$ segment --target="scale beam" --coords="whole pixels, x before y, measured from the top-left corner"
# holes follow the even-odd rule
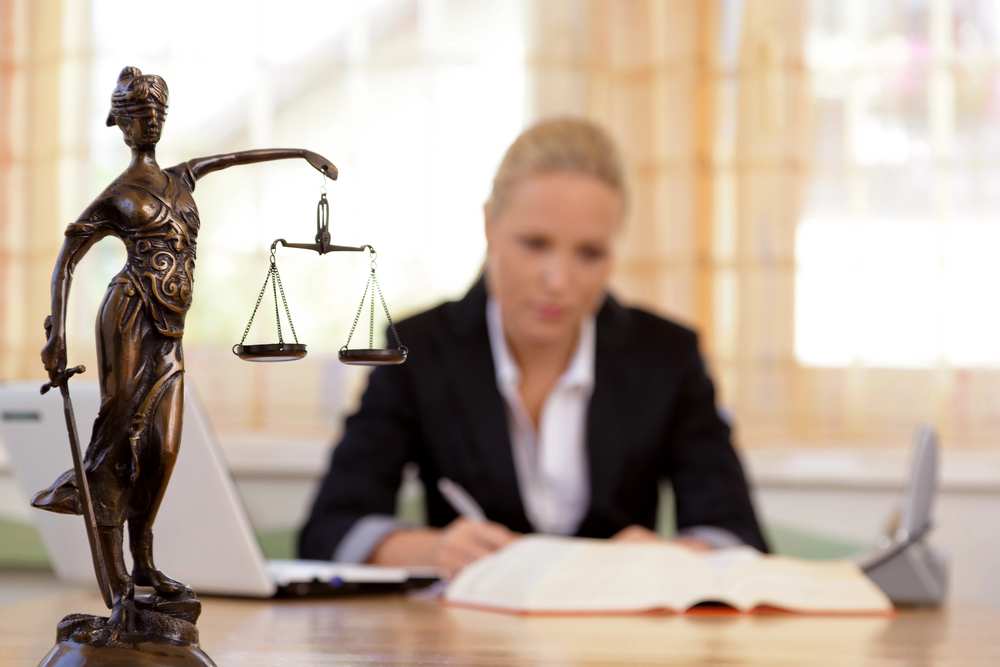
[[[311,244],[301,243],[291,243],[282,238],[276,239],[270,247],[272,258],[279,243],[284,247],[311,250],[321,255],[333,252],[360,252],[365,250],[374,251],[371,245],[353,246],[341,246],[332,244],[329,229],[329,205],[324,187],[321,192],[321,196],[317,206],[317,214],[315,242]]]
[[[334,245],[330,244],[328,238],[324,239],[318,239],[316,243],[309,244],[301,243],[291,243],[282,238],[274,240],[271,246],[271,252],[274,253],[279,242],[284,247],[309,250],[314,251],[321,255],[333,252],[359,252],[372,249],[370,245],[357,246],[359,247]]]

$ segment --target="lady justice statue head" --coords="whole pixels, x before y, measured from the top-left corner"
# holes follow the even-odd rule
[[[111,98],[111,107],[106,122],[109,127],[117,124],[123,132],[125,143],[131,148],[140,150],[153,148],[159,140],[168,109],[168,88],[164,79],[157,75],[143,75],[139,69],[134,67],[126,67],[121,72]]]

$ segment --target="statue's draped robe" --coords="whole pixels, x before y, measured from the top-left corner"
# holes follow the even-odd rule
[[[186,163],[163,171],[168,181],[163,191],[119,177],[88,209],[94,213],[68,226],[66,236],[114,235],[125,243],[128,258],[124,269],[112,280],[99,310],[96,329],[101,405],[84,461],[98,525],[119,526],[132,516],[146,512],[162,482],[161,458],[164,433],[172,428],[179,438],[183,407],[183,358],[181,342],[185,317],[191,303],[199,216],[192,196],[194,176]],[[75,474],[71,469],[34,497],[33,506],[57,512],[81,514]],[[101,212],[125,210],[131,214],[114,216]]]

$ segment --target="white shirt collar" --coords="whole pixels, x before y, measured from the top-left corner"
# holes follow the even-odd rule
[[[586,426],[589,402],[593,390],[596,349],[595,318],[590,316],[582,322],[575,350],[565,370],[544,401],[537,426],[528,415],[520,395],[521,371],[510,351],[504,332],[499,301],[489,298],[487,305],[487,323],[499,391],[506,404],[507,422],[519,490],[526,515],[536,531],[560,534],[574,534],[590,506],[589,466],[586,442]]]
[[[589,390],[593,388],[596,351],[596,324],[594,315],[583,320],[576,348],[565,371],[556,384],[556,388],[579,388]],[[504,332],[499,301],[489,296],[486,310],[488,331],[498,385],[503,389],[519,389],[521,372],[508,346]]]

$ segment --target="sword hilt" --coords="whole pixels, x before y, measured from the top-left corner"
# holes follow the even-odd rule
[[[54,382],[50,381],[41,386],[40,393],[43,395],[53,388],[61,385],[74,375],[84,373],[86,369],[84,365],[78,365],[76,367],[65,369],[57,381]]]

